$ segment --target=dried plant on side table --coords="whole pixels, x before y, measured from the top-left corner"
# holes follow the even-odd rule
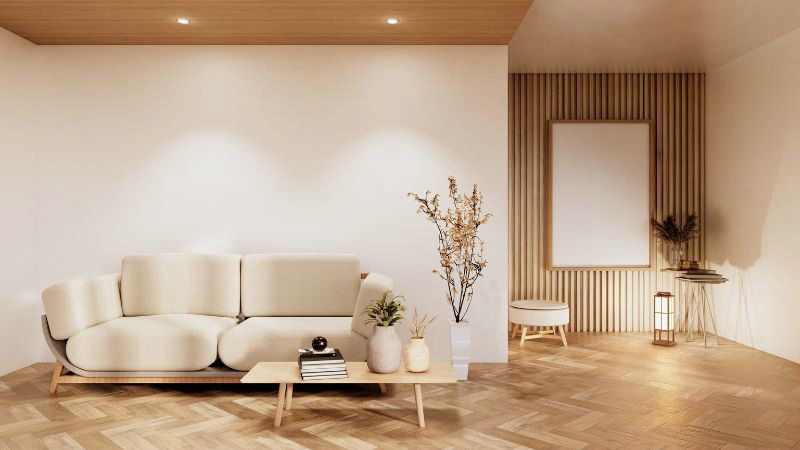
[[[675,256],[675,268],[679,267],[681,261],[684,257],[684,251],[683,244],[696,237],[699,233],[699,222],[696,214],[688,214],[685,225],[680,225],[676,220],[674,215],[668,215],[664,221],[660,222],[655,219],[651,219],[651,223],[654,229],[657,238],[670,246]]]

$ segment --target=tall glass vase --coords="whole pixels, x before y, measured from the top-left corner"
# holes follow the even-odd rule
[[[684,258],[685,252],[684,252],[682,244],[678,243],[671,244],[673,260],[671,267],[678,269],[682,268],[681,267],[681,262]]]

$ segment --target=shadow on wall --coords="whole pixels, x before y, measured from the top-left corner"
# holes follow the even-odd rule
[[[720,177],[718,179],[708,181],[715,184],[707,203],[706,222],[707,260],[713,264],[720,266],[728,264],[742,270],[746,270],[753,266],[762,254],[763,235],[768,213],[774,193],[779,164],[781,158],[777,155],[768,156],[764,154],[769,152],[757,152],[762,157],[758,163],[746,161],[749,157],[735,162],[721,154],[718,159],[726,160],[715,164],[709,169],[709,178]],[[759,172],[758,181],[748,176],[750,167]],[[766,162],[770,162],[770,167],[764,167]]]
[[[757,340],[754,334],[752,323],[758,323],[757,313],[758,309],[754,303],[754,296],[749,272],[732,266],[717,267],[717,269],[725,272],[730,281],[725,285],[712,290],[712,302],[717,305],[717,293],[721,293],[724,301],[728,303],[727,307],[717,309],[720,315],[718,323],[722,325],[727,337],[741,343],[752,346]]]
[[[30,290],[7,295],[0,297],[0,301],[4,306],[3,315],[0,319],[0,340],[3,349],[0,355],[0,375],[25,367],[33,363],[52,360],[42,335],[40,318],[43,313],[42,303],[40,299],[40,292]]]
[[[786,123],[738,123],[728,116],[729,125],[747,128],[764,127],[754,134],[770,137],[759,145],[748,141],[754,139],[734,130],[709,153],[709,188],[707,202],[707,226],[708,260],[712,266],[729,278],[730,282],[715,288],[719,302],[715,302],[720,324],[720,334],[740,342],[793,360],[797,358],[798,347],[785,341],[786,333],[792,333],[792,318],[798,310],[796,288],[794,283],[797,267],[796,255],[800,248],[797,224],[800,217],[797,201],[800,190],[796,180],[796,172],[800,166],[800,156],[796,150],[798,142],[791,134],[794,130]],[[739,138],[744,142],[737,143],[730,140]]]
[[[706,220],[707,260],[711,266],[728,278],[729,282],[711,289],[721,334],[742,344],[755,346],[759,339],[754,334],[753,323],[758,323],[756,301],[750,274],[750,270],[762,256],[764,243],[764,231],[772,198],[775,192],[775,182],[778,171],[780,158],[773,149],[772,154],[758,162],[746,160],[752,157],[738,158],[715,155],[709,173],[709,197],[706,203]],[[751,168],[760,166],[760,182],[752,182],[748,174]]]

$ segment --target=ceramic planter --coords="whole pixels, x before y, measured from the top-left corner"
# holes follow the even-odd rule
[[[430,355],[429,350],[425,342],[424,338],[411,338],[404,353],[404,362],[406,370],[413,372],[423,372],[427,371],[430,365]]]
[[[457,380],[466,380],[468,376],[468,370],[470,357],[471,339],[471,328],[470,323],[466,321],[456,322],[451,319],[450,324],[451,357],[453,369]]]
[[[368,338],[367,345],[367,363],[368,367],[372,372],[379,373],[392,373],[399,369],[401,361],[401,342],[395,331],[395,326],[388,327],[374,325],[372,335]]]

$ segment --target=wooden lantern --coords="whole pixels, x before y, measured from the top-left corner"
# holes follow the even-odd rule
[[[675,297],[669,292],[657,292],[654,297],[654,336],[653,345],[671,346],[675,345]]]

